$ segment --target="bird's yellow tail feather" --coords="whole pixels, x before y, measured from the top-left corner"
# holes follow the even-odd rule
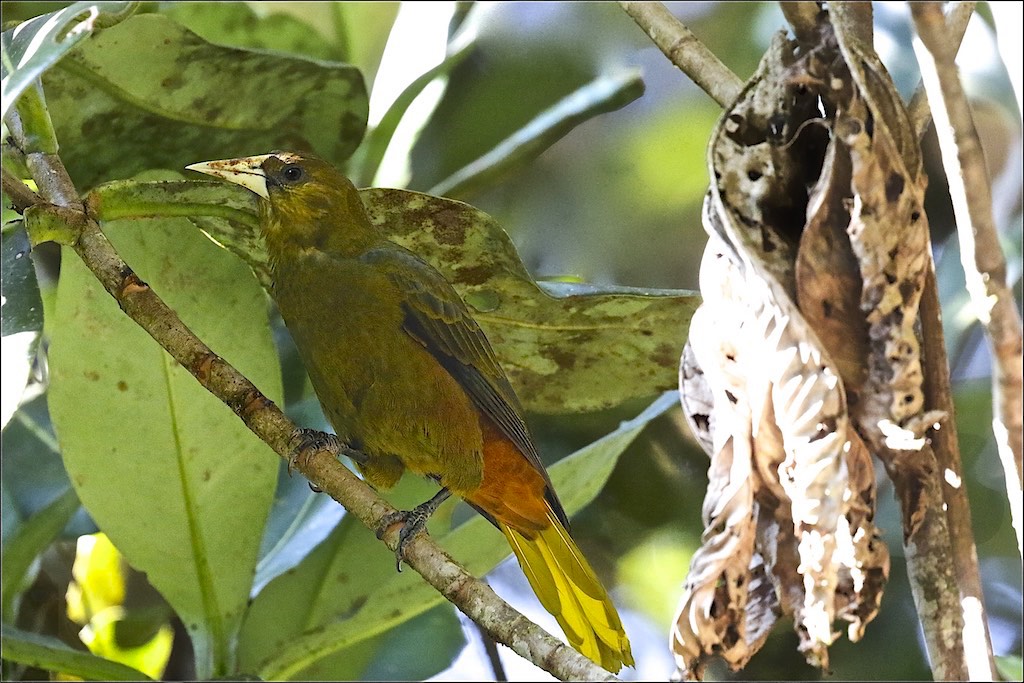
[[[571,645],[577,650],[612,673],[618,672],[623,664],[634,665],[629,643],[617,612],[606,591],[590,566],[554,513],[549,508],[547,528],[532,533],[532,538],[499,521],[499,526],[507,538],[530,584],[542,604],[557,620]]]

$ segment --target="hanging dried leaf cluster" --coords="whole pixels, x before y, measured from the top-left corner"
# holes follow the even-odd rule
[[[911,536],[924,504],[912,473],[934,467],[924,434],[942,415],[924,410],[921,363],[915,324],[929,258],[928,229],[922,206],[925,183],[917,140],[892,81],[872,51],[836,31],[822,12],[816,34],[796,42],[779,34],[734,105],[724,112],[708,146],[712,182],[705,202],[704,225],[710,236],[699,275],[705,302],[692,318],[690,338],[681,363],[680,391],[689,422],[711,458],[702,543],[692,560],[671,641],[682,678],[700,677],[710,655],[720,655],[735,670],[745,665],[782,615],[791,615],[807,661],[826,669],[837,622],[846,624],[849,639],[858,640],[877,611],[889,570],[889,553],[874,524],[875,490],[874,454],[888,467],[903,504],[905,535]]]

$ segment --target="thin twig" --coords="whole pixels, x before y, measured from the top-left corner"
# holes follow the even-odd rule
[[[930,3],[912,3],[911,8],[919,39],[914,44],[933,115],[955,215],[962,262],[974,312],[986,332],[993,358],[993,427],[1006,476],[1006,487],[1020,554],[1024,555],[1022,548],[1022,482],[1022,450],[1024,370],[1022,366],[1022,324],[1013,295],[1006,283],[1006,265],[993,215],[990,184],[982,150],[966,96],[959,78],[940,6]]]
[[[6,167],[2,169],[3,186],[4,192],[12,203],[12,208],[19,213],[23,213],[29,207],[44,203],[44,200],[35,192],[12,174]]]
[[[659,2],[620,2],[621,6],[647,34],[669,59],[722,107],[727,107],[737,98],[744,83],[682,23]]]
[[[946,14],[946,25],[947,39],[953,54],[957,52],[965,34],[968,25],[977,3],[972,1],[958,0],[949,4]],[[932,117],[924,84],[919,82],[912,98],[907,108],[909,117],[919,139],[923,138],[931,121]]]
[[[56,206],[41,203],[79,232],[72,247],[122,309],[203,386],[232,409],[252,431],[286,460],[291,456],[290,440],[297,427],[243,375],[221,358],[192,333],[152,289],[142,281],[120,257],[95,222],[80,205],[78,195],[58,155],[38,154],[31,168],[43,198]],[[618,680],[589,660],[549,634],[503,601],[483,582],[470,575],[425,534],[419,534],[406,547],[405,562],[496,640],[503,642],[520,655],[563,680]],[[393,508],[347,468],[328,450],[317,450],[298,460],[297,469],[319,488],[330,495],[373,531]],[[17,144],[25,127],[14,109],[6,117]],[[2,175],[4,190],[15,196],[22,182],[6,172]],[[393,528],[383,538],[392,551],[397,545],[399,529]]]

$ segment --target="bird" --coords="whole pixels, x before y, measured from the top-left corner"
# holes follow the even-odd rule
[[[458,293],[437,269],[409,250],[387,239],[369,218],[355,185],[332,164],[308,152],[277,151],[266,154],[192,164],[186,168],[245,187],[258,196],[259,222],[271,270],[271,294],[292,337],[325,414],[341,443],[362,455],[353,459],[364,479],[377,488],[391,488],[407,470],[434,480],[442,487],[432,499],[387,521],[403,521],[397,552],[399,569],[405,544],[424,528],[429,515],[453,493],[464,500],[502,531],[539,601],[560,625],[570,645],[610,673],[634,664],[629,641],[618,613],[605,588],[569,533],[569,522],[536,449],[519,400],[487,338]]]

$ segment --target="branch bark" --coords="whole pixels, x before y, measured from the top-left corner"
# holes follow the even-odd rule
[[[962,263],[974,311],[985,331],[993,357],[993,428],[1005,473],[1007,493],[1019,550],[1022,555],[1022,501],[1024,478],[1022,471],[1022,445],[1024,371],[1022,367],[1022,323],[1013,295],[1006,282],[1006,265],[993,215],[991,191],[983,154],[968,102],[957,72],[941,6],[930,3],[911,3],[911,9],[919,38],[914,45],[935,123],[957,224]]]
[[[141,280],[121,258],[78,198],[78,193],[57,153],[31,150],[26,134],[31,127],[13,107],[6,118],[15,143],[25,151],[27,163],[41,194],[32,196],[23,183],[5,169],[2,177],[3,187],[20,211],[39,210],[51,212],[65,222],[73,235],[70,245],[120,307],[204,387],[231,408],[244,424],[284,459],[291,459],[291,437],[297,428],[272,401],[265,397],[250,381],[194,335],[152,289]],[[426,534],[418,534],[406,547],[406,563],[494,639],[562,680],[619,680],[567,645],[549,634],[502,600],[486,584],[469,574]],[[317,487],[340,503],[370,529],[376,532],[385,516],[395,510],[337,459],[337,453],[326,449],[304,454],[295,467]],[[382,539],[394,551],[400,529],[395,525]]]
[[[687,75],[722,107],[727,107],[737,98],[744,83],[682,23],[677,19],[659,2],[620,2],[621,6],[648,35],[672,63]]]
[[[949,9],[946,15],[946,29],[950,47],[954,55],[958,50],[976,6],[976,2],[962,0],[949,3]],[[908,113],[919,139],[923,138],[932,119],[932,113],[928,105],[928,99],[923,83],[919,83],[908,106]]]
[[[971,680],[997,680],[986,614],[977,553],[973,535],[971,512],[966,490],[958,438],[958,432],[936,280],[933,267],[929,267],[920,307],[925,404],[948,415],[941,428],[932,434],[931,443],[941,477],[951,551],[951,561],[959,593],[960,624],[962,628],[963,660]]]

